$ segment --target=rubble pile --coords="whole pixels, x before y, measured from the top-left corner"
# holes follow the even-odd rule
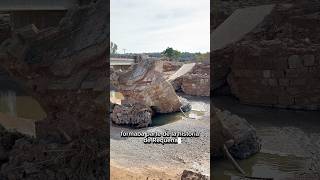
[[[177,71],[183,64],[184,63],[172,61],[163,61],[163,72],[168,72]]]
[[[261,147],[261,142],[257,135],[254,127],[252,126],[244,119],[227,111],[222,111],[215,108],[212,117],[213,122],[211,127],[212,131],[213,158],[223,157],[223,153],[222,149],[224,144],[226,145],[230,153],[234,157],[238,159],[243,159],[247,158],[256,153],[260,151]]]
[[[137,128],[148,127],[152,122],[152,115],[153,113],[151,108],[142,104],[136,103],[132,104],[115,105],[111,114],[111,119],[113,123],[120,125],[124,125]]]
[[[99,179],[103,179],[108,178],[106,150],[107,142],[105,141],[103,136],[96,136],[96,134],[83,134],[82,138],[66,144],[56,143],[29,138],[17,133],[4,131],[0,132],[0,149],[5,149],[6,153],[1,155],[3,156],[0,163],[1,168],[0,173],[0,179],[8,180],[15,179],[24,179],[28,180],[45,179],[90,179],[94,180]]]
[[[186,74],[181,77],[181,89],[185,94],[199,96],[210,96],[210,65],[208,64],[197,63],[194,68],[190,72]],[[176,81],[179,81],[179,77],[178,80]]]
[[[271,16],[270,14],[263,22],[244,38],[241,42],[237,43],[234,49],[234,58],[232,62],[230,74],[228,80],[232,93],[239,98],[242,103],[286,108],[315,110],[320,109],[320,88],[319,84],[320,64],[320,28],[314,24],[319,24],[320,16],[320,3],[307,3],[277,5]]]

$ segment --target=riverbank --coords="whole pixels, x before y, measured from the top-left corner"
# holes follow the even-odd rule
[[[295,178],[298,176],[303,176],[306,174],[314,174],[320,171],[320,128],[319,130],[320,124],[319,119],[320,115],[320,111],[299,111],[280,109],[249,106],[240,104],[237,100],[230,97],[214,97],[214,102],[215,106],[221,109],[227,110],[239,116],[244,118],[252,125],[256,128],[258,136],[261,138],[262,147],[261,152],[246,160],[239,161],[240,166],[247,172],[247,175],[261,177],[265,177],[277,179],[284,179]],[[215,161],[213,168],[214,169],[213,174],[214,178],[224,180],[234,179],[239,176],[238,172],[235,170],[230,162],[223,160]]]
[[[201,113],[195,113],[196,119],[186,118],[180,113],[180,119],[174,119],[174,121],[167,119],[167,123],[161,122],[160,124],[154,123],[151,127],[140,129],[131,129],[118,126],[111,124],[110,129],[110,143],[111,175],[119,173],[123,170],[124,174],[129,171],[134,171],[135,173],[131,174],[132,178],[150,177],[159,178],[164,178],[169,177],[173,179],[181,177],[182,172],[186,169],[206,175],[210,175],[210,103],[209,98],[190,96],[183,96],[190,101],[193,110],[189,113],[198,112],[203,112]],[[181,138],[182,144],[143,144],[143,138],[126,138],[120,137],[120,131],[137,131],[152,132],[195,131],[199,133],[201,137]]]

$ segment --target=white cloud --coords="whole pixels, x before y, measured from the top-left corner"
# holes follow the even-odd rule
[[[110,19],[111,25],[111,40],[119,45],[120,50],[123,49],[127,49],[127,52],[159,52],[163,50],[167,47],[172,47],[181,51],[198,52],[208,52],[210,48],[210,0],[111,0],[111,15]]]

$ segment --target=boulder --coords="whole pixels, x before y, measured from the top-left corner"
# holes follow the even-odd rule
[[[190,72],[175,80],[176,81],[181,81],[181,89],[185,94],[199,96],[210,96],[210,65],[208,64],[197,63]]]
[[[183,64],[184,63],[172,61],[163,61],[163,72],[177,71]]]
[[[209,180],[209,177],[201,174],[202,173],[198,173],[187,170],[184,170],[181,176],[181,180]]]
[[[137,128],[148,127],[152,122],[152,109],[142,104],[136,103],[132,103],[134,104],[115,105],[111,114],[111,121],[116,124],[120,125],[124,125]]]
[[[229,151],[235,158],[242,159],[248,158],[250,156],[260,151],[261,147],[261,141],[257,136],[255,128],[249,124],[246,120],[236,115],[234,115],[227,111],[224,111],[216,110],[217,117],[220,121],[222,130],[219,131],[223,134],[224,138],[225,136],[224,142],[227,146]]]
[[[112,84],[116,89],[124,95],[126,101],[131,102],[138,102],[145,105],[145,106],[150,107],[158,113],[167,113],[180,111],[180,108],[182,105],[173,87],[165,78],[163,74],[163,62],[161,61],[151,59],[147,59],[139,62],[131,67],[128,71],[124,72],[113,72],[119,75],[112,75]]]

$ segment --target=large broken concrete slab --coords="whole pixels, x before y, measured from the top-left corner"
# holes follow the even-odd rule
[[[167,79],[169,80],[167,81],[171,81],[169,82],[173,81],[178,78],[186,74],[192,70],[196,63],[187,63],[189,64],[185,64]]]
[[[265,17],[269,15],[272,11],[275,5],[262,5],[264,6],[259,6],[240,9],[237,10],[228,18],[213,32],[211,36],[212,46],[211,51],[215,51],[223,48],[242,39],[246,34],[250,32],[259,24],[263,21]]]

